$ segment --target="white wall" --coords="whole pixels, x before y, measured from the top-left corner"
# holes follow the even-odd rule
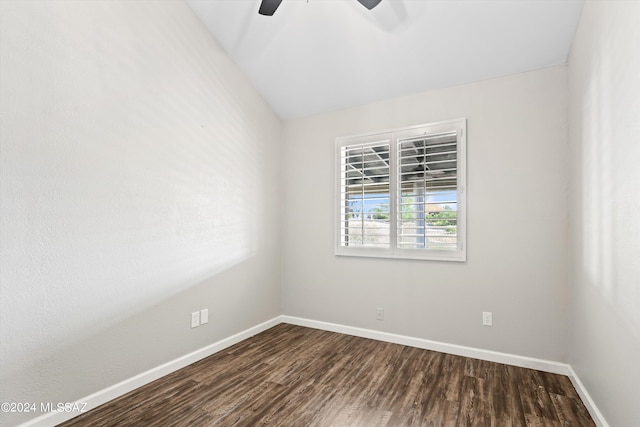
[[[283,314],[395,333],[444,342],[558,361],[565,361],[567,295],[566,290],[567,234],[567,98],[566,67],[560,66],[371,104],[361,107],[285,122],[283,180]],[[334,138],[343,136],[451,119],[468,117],[468,262],[454,263],[338,257],[334,255]],[[481,311],[493,311],[494,327],[481,326]],[[384,322],[375,320],[375,307],[385,307]]]
[[[640,380],[640,232],[640,51],[640,1],[588,1],[585,5],[569,61],[570,104],[570,155],[572,162],[570,193],[570,271],[571,303],[569,361],[611,426],[640,426],[638,387]]]
[[[1,153],[0,164],[1,402],[65,402],[80,398],[280,314],[279,156],[282,124],[183,2],[134,1],[46,2],[1,1],[0,6],[0,117]],[[189,326],[190,312],[207,307],[210,311],[210,324],[192,330]],[[12,425],[40,414],[1,414],[0,425]]]

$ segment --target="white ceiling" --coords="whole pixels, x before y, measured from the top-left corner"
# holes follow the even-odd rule
[[[296,118],[422,91],[462,84],[565,63],[567,59],[584,0],[383,0],[375,9],[368,11],[355,0],[284,0],[272,17],[258,15],[260,0],[187,0],[187,2],[230,56],[246,74],[273,109],[283,119]]]

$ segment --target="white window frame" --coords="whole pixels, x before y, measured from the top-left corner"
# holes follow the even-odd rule
[[[335,221],[335,254],[340,256],[372,257],[465,262],[466,258],[467,215],[466,209],[466,118],[458,119],[366,134],[335,138],[335,205],[334,209]],[[442,250],[418,248],[405,249],[397,247],[397,237],[399,209],[397,209],[399,188],[398,159],[398,147],[402,139],[418,136],[449,133],[454,131],[457,133],[456,147],[457,151],[457,201],[457,246],[455,250]],[[390,180],[389,210],[390,214],[390,246],[382,248],[353,246],[343,246],[341,229],[344,222],[344,213],[342,209],[341,193],[344,185],[341,163],[341,156],[342,148],[347,146],[376,143],[389,140],[390,148],[390,166],[389,170]]]

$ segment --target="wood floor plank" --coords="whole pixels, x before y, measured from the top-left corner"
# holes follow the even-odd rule
[[[64,427],[189,426],[311,426],[315,427],[342,426],[472,426],[476,427],[557,426],[591,427],[595,425],[567,377],[543,372],[291,325],[282,324],[142,387],[63,424]]]
[[[552,421],[558,422],[559,421],[554,407],[550,397],[544,387],[543,382],[540,378],[542,372],[531,370],[527,370],[522,373],[522,378],[518,386],[525,416],[529,415],[534,416],[531,418],[541,417],[545,422]]]
[[[570,397],[572,393],[568,393],[569,396],[551,393],[550,396],[556,410],[556,413],[560,421],[560,425],[565,426],[575,425],[576,419],[580,424],[578,425],[590,425],[591,418],[586,408],[582,402],[575,397]]]

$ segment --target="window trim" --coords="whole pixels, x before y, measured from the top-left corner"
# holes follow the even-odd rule
[[[350,136],[335,138],[334,177],[334,247],[336,256],[345,256],[404,259],[465,262],[467,249],[466,156],[466,118],[456,119]],[[457,237],[458,247],[455,251],[430,249],[417,249],[397,248],[398,215],[397,208],[398,189],[397,154],[400,139],[422,134],[435,134],[448,132],[457,131],[457,178]],[[341,246],[341,233],[342,221],[341,207],[342,203],[341,196],[342,189],[341,150],[345,146],[380,142],[387,139],[390,146],[389,170],[390,180],[389,209],[390,213],[390,244],[388,248],[382,248],[347,246]]]

